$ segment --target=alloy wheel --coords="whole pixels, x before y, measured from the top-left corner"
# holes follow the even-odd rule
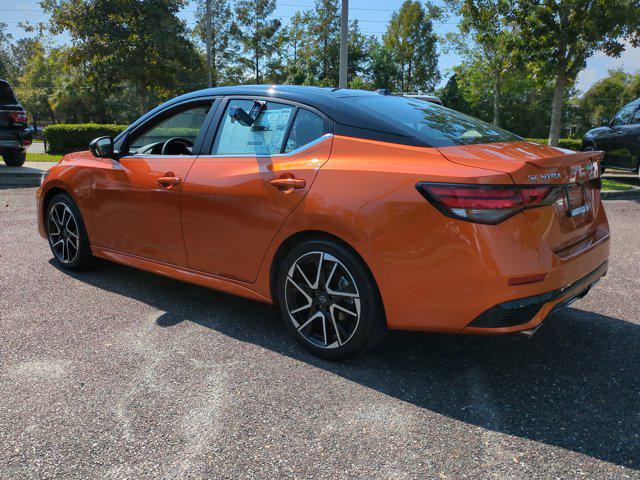
[[[361,303],[359,291],[353,276],[342,262],[329,253],[317,251],[302,254],[291,266],[287,275],[285,287],[286,308],[290,319],[297,330],[304,339],[316,347],[331,349],[344,345],[352,338],[358,327],[361,313]]]
[[[48,238],[52,249],[58,260],[63,263],[68,264],[72,263],[78,255],[80,246],[79,229],[78,223],[71,209],[64,202],[58,202],[50,208],[48,217],[47,226]]]

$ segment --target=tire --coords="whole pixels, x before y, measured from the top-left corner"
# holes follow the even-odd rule
[[[297,245],[288,252],[279,267],[277,280],[277,297],[283,320],[298,342],[318,357],[331,360],[343,359],[374,348],[384,337],[387,330],[382,302],[373,277],[362,261],[347,248],[330,240],[319,239],[305,241]]]
[[[20,167],[25,163],[26,159],[26,151],[22,150],[10,150],[12,151],[7,151],[2,155],[4,160],[5,164],[10,167]]]
[[[73,200],[67,194],[59,193],[54,196],[47,205],[45,216],[45,229],[50,248],[59,266],[68,270],[80,270],[85,269],[93,265],[93,258],[91,254],[89,241],[81,215]]]

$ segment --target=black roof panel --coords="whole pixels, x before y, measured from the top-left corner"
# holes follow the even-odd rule
[[[335,122],[335,133],[419,146],[431,146],[409,134],[406,130],[392,123],[376,118],[357,108],[349,101],[350,97],[377,96],[375,92],[361,90],[306,86],[284,85],[244,85],[209,88],[191,92],[176,98],[161,106],[162,108],[176,102],[207,96],[253,95],[257,96],[278,98],[305,104],[318,110]]]

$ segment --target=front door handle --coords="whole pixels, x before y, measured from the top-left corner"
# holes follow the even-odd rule
[[[303,179],[296,178],[289,174],[284,174],[282,177],[275,179],[269,181],[269,184],[279,189],[281,192],[286,193],[290,192],[294,189],[300,189],[306,187],[306,181]]]
[[[181,184],[181,178],[176,176],[171,172],[167,172],[164,176],[157,179],[157,183],[164,188],[170,188],[177,185]]]

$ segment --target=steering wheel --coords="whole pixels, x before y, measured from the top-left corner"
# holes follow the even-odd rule
[[[191,153],[189,148],[193,147],[193,142],[187,139],[180,137],[174,137],[167,140],[163,145],[161,151],[161,155],[168,155],[175,154],[173,155],[182,154],[187,154],[187,155]],[[170,148],[175,145],[176,147],[180,145],[185,153],[171,153]]]

